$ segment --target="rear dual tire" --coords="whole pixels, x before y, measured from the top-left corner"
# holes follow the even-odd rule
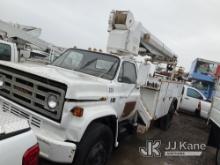
[[[167,130],[170,128],[172,119],[176,109],[173,103],[172,103],[167,114],[168,115],[166,115],[160,119],[160,127],[161,129],[166,131]]]

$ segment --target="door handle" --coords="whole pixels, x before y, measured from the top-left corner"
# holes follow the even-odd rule
[[[186,97],[183,99],[188,100],[190,99]]]

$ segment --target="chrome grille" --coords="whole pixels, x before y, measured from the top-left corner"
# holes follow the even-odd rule
[[[1,95],[23,106],[40,114],[56,121],[60,121],[61,118],[64,99],[66,87],[65,89],[63,88],[65,85],[57,82],[53,82],[50,80],[24,72],[0,65],[0,77],[4,82],[4,83],[3,87],[0,87],[0,95]],[[51,110],[48,106],[47,103],[47,99],[49,95],[53,94],[58,98],[58,105],[55,109]]]

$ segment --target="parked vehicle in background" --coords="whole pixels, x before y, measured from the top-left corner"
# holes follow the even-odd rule
[[[193,113],[202,117],[203,118],[207,119],[211,108],[211,102],[209,102],[205,96],[198,90],[197,89],[187,85],[184,85],[184,89],[182,94],[182,98],[180,104],[180,110],[185,111],[192,113]]]
[[[27,61],[48,63],[52,61],[62,53],[65,49],[60,47],[58,47],[39,38],[39,37],[41,33],[41,29],[35,27],[9,23],[4,21],[0,20],[0,60],[6,61],[17,62],[22,62]]]
[[[39,147],[37,143],[37,140],[27,121],[23,119],[21,119],[7,112],[2,112],[2,108],[0,111],[0,164],[3,165],[38,165]]]
[[[220,72],[220,67],[219,62],[216,62],[204,59],[198,58],[194,60],[191,66],[188,79],[192,82],[192,86],[199,90],[199,91],[203,93],[203,94],[207,99],[211,101],[212,97],[213,97],[216,78],[217,77],[219,76]]]

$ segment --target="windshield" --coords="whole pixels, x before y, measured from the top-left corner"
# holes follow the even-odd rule
[[[119,63],[119,58],[110,55],[93,52],[80,50],[76,50],[70,49],[65,52],[50,65],[52,65],[64,68],[71,70],[73,70],[88,74],[95,76],[104,78],[109,80],[113,79],[116,73]]]
[[[199,81],[193,81],[192,84],[193,87],[199,90],[202,90],[207,91],[209,87],[209,84],[205,82]]]
[[[202,61],[198,61],[196,65],[195,72],[200,73],[206,75],[213,76],[214,72],[215,73],[217,66],[217,64],[213,63],[204,62]]]

